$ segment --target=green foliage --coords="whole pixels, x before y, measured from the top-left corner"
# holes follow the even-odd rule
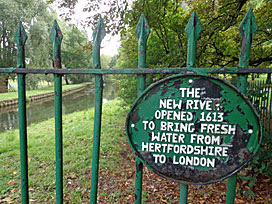
[[[116,66],[117,62],[117,57],[119,56],[115,55],[111,58],[111,59],[109,63],[108,64],[109,68],[112,68]]]
[[[82,31],[79,29],[74,25],[64,24],[64,32],[63,30],[64,36],[62,46],[62,66],[68,69],[79,68],[88,68],[92,67],[91,54],[90,48],[91,44],[88,40],[87,33]],[[90,77],[87,75],[67,75],[66,78],[74,83],[79,83],[90,80]]]
[[[249,8],[253,8],[256,18],[258,26],[258,30],[253,40],[250,62],[250,66],[269,66],[272,60],[271,56],[272,52],[271,22],[272,16],[271,12],[272,2],[268,0],[247,0],[243,1],[237,0],[220,0],[216,1],[212,0],[201,0],[197,1],[193,0],[182,1],[168,0],[161,1],[153,0],[135,0],[131,2],[129,6],[127,1],[122,0],[106,1],[101,2],[89,0],[84,11],[92,13],[93,16],[89,18],[88,24],[96,25],[98,18],[97,8],[101,7],[102,2],[109,7],[101,11],[108,32],[116,33],[120,30],[122,43],[120,51],[120,56],[118,61],[127,61],[121,63],[131,65],[137,57],[137,41],[134,32],[141,13],[144,13],[148,21],[151,31],[148,44],[148,63],[149,67],[156,67],[161,66],[170,67],[177,66],[182,67],[186,65],[186,54],[187,40],[184,33],[185,28],[193,10],[195,10],[201,22],[203,30],[198,41],[197,56],[197,62],[196,66],[208,67],[225,66],[237,66],[239,60],[240,48],[240,33],[238,27]],[[78,0],[61,0],[59,3],[60,7],[65,7],[70,9],[74,8]]]
[[[110,68],[109,65],[110,67],[110,63],[113,57],[102,54],[100,57],[101,57],[101,68],[104,69]]]
[[[0,31],[1,35],[0,44],[0,68],[9,67],[17,67],[17,53],[16,46],[14,38],[15,31],[19,21],[22,21],[28,36],[25,47],[26,63],[28,67],[41,67],[46,68],[50,67],[51,63],[50,57],[51,53],[51,48],[49,44],[48,34],[51,27],[51,24],[56,17],[56,13],[42,0],[24,0],[20,1],[10,0],[5,1],[1,1],[0,4],[1,13],[0,16]],[[42,80],[42,78],[32,75],[27,78],[31,80],[27,84],[27,88],[35,88],[37,84],[37,80]],[[4,85],[0,82],[1,86]],[[16,75],[12,75],[13,77]]]
[[[43,0],[20,1],[10,0],[2,1],[0,3],[1,12],[0,17],[0,30],[1,34],[0,45],[0,67],[16,67],[16,50],[14,38],[14,34],[19,20],[22,21],[28,36],[25,47],[27,67],[36,68],[48,68],[52,67],[52,44],[49,39],[49,35],[54,19],[58,18],[56,12]],[[70,68],[81,68],[92,67],[91,62],[91,44],[87,39],[87,33],[80,30],[75,26],[67,24],[58,19],[61,28],[64,34],[64,41],[62,44],[62,55],[63,67]],[[40,81],[47,81],[52,80],[52,78],[44,75],[27,75],[26,85],[28,90],[37,88]],[[71,75],[70,80],[77,83],[91,79],[86,75],[79,76]],[[7,80],[7,78],[1,78],[0,80]],[[6,83],[0,83],[4,87]]]
[[[64,32],[63,32],[65,36],[63,41],[62,52],[62,61],[63,67],[68,68],[66,69],[83,68],[91,68],[93,67],[92,56],[92,43],[88,41],[88,38],[87,33],[81,30],[74,25],[67,24],[66,26],[65,22],[63,26],[64,28]],[[83,75],[68,75],[67,74],[66,79],[73,82],[74,83],[79,83],[87,81],[90,81],[90,77],[89,75],[85,75],[81,74]],[[110,60],[111,62],[111,57],[102,54],[101,57],[101,68],[104,69],[109,68]]]
[[[208,1],[203,0],[197,1],[174,1],[170,0],[162,1],[151,1],[137,0],[132,3],[131,9],[127,10],[124,21],[126,25],[121,31],[121,42],[120,54],[116,67],[121,68],[137,68],[137,50],[138,44],[136,36],[134,32],[141,13],[144,13],[151,28],[151,32],[148,40],[147,53],[147,67],[182,67],[186,66],[186,61],[187,39],[184,31],[193,10],[197,13],[203,29],[197,44],[196,66],[200,67],[237,66],[239,60],[241,39],[238,27],[249,8],[252,7],[257,20],[258,28],[256,35],[254,36],[250,61],[250,66],[269,66],[272,61],[271,55],[272,51],[271,23],[272,15],[269,11],[272,7],[271,1],[267,2],[252,1],[238,1],[234,0],[230,2],[225,0],[220,0],[215,2],[210,0]],[[130,82],[128,77],[123,77],[125,81],[121,81],[121,87],[126,87],[128,83],[135,84],[137,82]],[[121,93],[122,98],[130,97],[131,93]],[[149,80],[152,82],[163,76],[157,76]],[[135,88],[132,92],[136,93]]]
[[[253,187],[256,182],[257,182],[256,175],[250,176],[242,176],[241,174],[240,178],[244,181],[247,181],[248,183],[249,189],[239,188],[238,187],[237,193],[242,194],[244,194],[247,199],[249,200],[255,196],[254,192],[253,191]]]
[[[48,7],[48,5],[41,0],[32,0],[30,1],[26,0],[20,1],[10,0],[5,1],[1,1],[0,6],[1,10],[0,19],[0,25],[1,23],[0,31],[2,36],[1,41],[1,59],[0,67],[16,67],[16,53],[14,37],[15,30],[17,25],[20,19],[22,21],[28,36],[29,37],[27,41],[25,46],[26,52],[27,64],[32,67],[37,67],[41,66],[45,67],[49,67],[51,63],[49,59],[49,55],[50,49],[48,45],[49,42],[48,35],[53,20],[56,16],[55,12]]]
[[[131,9],[126,16],[127,17],[126,22],[129,26],[121,30],[121,40],[122,42],[120,50],[120,55],[117,61],[116,68],[136,68],[137,64],[138,42],[135,33],[136,26],[141,13],[144,12],[151,30],[148,41],[147,52],[147,67],[167,67],[186,66],[186,44],[183,42],[187,39],[183,35],[186,24],[180,22],[180,19],[186,18],[183,9],[174,2],[170,1],[165,1],[165,5],[158,1],[134,1]],[[124,100],[131,103],[136,98],[137,88],[137,81],[135,77],[129,76],[120,76],[120,86],[119,95]],[[165,76],[163,75],[151,75],[147,77],[147,85]]]

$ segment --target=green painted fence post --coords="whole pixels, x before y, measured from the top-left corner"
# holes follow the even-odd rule
[[[187,68],[191,68],[195,66],[196,53],[197,41],[197,40],[202,29],[200,22],[195,11],[194,11],[185,29],[185,32],[187,36],[188,41],[187,48]]]
[[[185,29],[185,32],[187,36],[188,41],[187,48],[187,68],[191,68],[195,67],[196,52],[197,44],[197,40],[202,29],[200,22],[195,11],[194,11],[190,18],[190,19]],[[180,204],[187,204],[188,186],[189,185],[184,184],[180,184]]]
[[[245,68],[249,66],[250,52],[253,37],[257,30],[257,25],[255,17],[252,9],[249,9],[249,10],[239,26],[239,30],[241,34],[241,50],[239,62],[239,67]],[[243,75],[242,74],[238,75],[238,88],[244,93],[246,93],[247,79],[247,75]]]
[[[18,103],[19,113],[18,111],[19,117],[19,124],[20,146],[20,152],[21,174],[21,204],[25,204],[29,203],[28,180],[28,164],[27,141],[27,133],[26,110],[26,101],[25,78],[25,74],[19,74],[17,75],[18,79]],[[22,24],[22,22],[19,22],[16,32],[14,37],[17,45],[17,68],[25,68],[25,51],[24,46],[27,39],[28,38]]]
[[[241,67],[245,68],[249,66],[249,62],[251,45],[253,38],[254,35],[257,29],[257,26],[254,14],[253,13],[252,9],[249,9],[249,10],[239,26],[239,30],[241,34],[241,52],[238,66]],[[229,178],[227,184],[227,188],[226,203],[229,204],[233,204],[235,201],[235,195],[237,179],[237,173]],[[245,94],[246,93],[247,83],[247,75],[245,74],[239,74],[238,77],[237,87]]]
[[[137,36],[138,40],[138,68],[146,68],[146,54],[147,40],[149,36],[150,31],[150,27],[143,13],[140,18],[137,26],[135,32]],[[135,204],[140,204],[142,199],[142,182],[143,168],[143,164],[137,156],[136,157],[135,180]],[[145,88],[145,75],[138,75],[138,85],[137,94],[139,97],[144,90]]]
[[[95,204],[97,201],[97,196],[98,178],[99,162],[100,144],[101,126],[102,106],[103,84],[103,80],[102,75],[95,75],[95,108],[94,119],[93,142],[92,160],[91,181],[90,203]],[[100,45],[102,40],[105,36],[105,29],[103,21],[100,15],[100,20],[93,33],[93,65],[95,69],[101,69],[100,56]]]
[[[187,203],[188,189],[188,185],[184,184],[180,184],[180,204],[186,204]]]
[[[62,76],[59,74],[55,74],[54,77],[54,89],[55,93],[54,95],[55,99],[54,103],[55,111],[55,144],[56,164],[56,203],[59,204],[63,203],[63,146],[62,123]],[[52,27],[49,38],[52,42],[53,46],[53,67],[61,69],[61,43],[63,36],[61,31],[58,25],[56,20],[55,20]]]

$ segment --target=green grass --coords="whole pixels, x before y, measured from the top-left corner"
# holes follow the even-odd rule
[[[49,87],[45,88],[36,90],[32,90],[26,91],[26,97],[32,96],[35,95],[43,94],[52,92],[54,91],[54,87]],[[18,92],[11,92],[7,93],[1,93],[0,96],[0,101],[5,100],[15,99],[18,98]],[[81,86],[84,84],[73,84],[71,85],[64,85],[63,84],[62,89],[65,90]]]
[[[63,138],[64,160],[64,197],[69,197],[69,203],[80,203],[88,201],[88,197],[82,195],[90,188],[90,180],[85,178],[90,175],[91,169],[92,139],[94,114],[94,110],[92,109],[87,111],[79,112],[63,116]],[[30,199],[40,203],[55,203],[55,153],[54,118],[40,123],[31,125],[28,129],[28,151],[29,173],[29,185]],[[128,107],[123,107],[120,100],[116,99],[103,105],[103,109],[100,156],[101,154],[100,168],[112,169],[120,159],[119,153],[122,151],[122,145],[126,139],[124,135],[125,118],[128,111]],[[13,130],[0,134],[0,200],[4,198],[11,198],[14,203],[20,203],[20,174],[19,135],[18,130]]]

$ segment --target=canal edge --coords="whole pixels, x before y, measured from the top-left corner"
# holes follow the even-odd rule
[[[54,91],[50,92],[42,94],[34,95],[27,97],[27,103],[38,102],[44,99],[54,97]],[[11,107],[18,106],[18,98],[13,98],[15,99],[4,100],[0,101],[0,109],[2,109]],[[83,89],[90,84],[85,84],[85,85],[78,87],[71,88],[63,91],[62,93],[63,95],[67,95],[77,91],[79,91]]]

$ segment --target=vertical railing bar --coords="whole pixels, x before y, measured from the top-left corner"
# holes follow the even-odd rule
[[[180,204],[186,204],[187,203],[188,191],[188,185],[184,184],[180,184]]]
[[[262,92],[261,99],[261,111],[260,112],[261,114],[262,128],[263,133],[265,134],[265,127],[264,112],[264,106],[265,100],[263,96],[264,81],[262,81],[261,84],[261,94]]]
[[[254,94],[251,94],[252,100],[252,104],[256,107],[255,103],[256,99],[255,93],[256,91],[256,81],[253,81],[252,91],[253,89],[252,93]]]
[[[249,10],[239,26],[239,28],[241,35],[241,51],[239,61],[239,67],[248,67],[249,65],[250,52],[252,40],[257,28],[255,17],[252,9],[249,9]],[[237,180],[237,173],[236,173],[229,178],[227,182],[227,188],[226,203],[229,204],[233,204],[235,200],[235,196]],[[246,94],[247,84],[247,75],[245,74],[239,74],[238,77],[238,81],[237,85],[239,90],[243,93]]]
[[[55,144],[56,164],[56,196],[57,202],[55,203],[59,204],[63,203],[63,145],[62,124],[62,76],[58,74],[54,74],[54,81],[55,99],[54,103],[55,109]]]
[[[269,82],[269,94],[270,96],[269,101],[270,99],[269,104],[269,113],[268,128],[268,137],[271,137],[271,115],[272,99],[271,93],[272,91],[272,84],[270,80]],[[272,158],[271,154],[272,156],[272,147],[271,142],[270,144],[267,148],[268,155],[270,155],[269,160],[270,160],[270,166],[272,165],[271,162],[272,164],[271,160]],[[270,150],[270,154],[269,153]]]
[[[18,79],[18,106],[19,112],[18,110],[19,118],[19,125],[20,145],[20,151],[21,171],[21,190],[22,198],[21,202],[24,204],[29,203],[28,181],[28,165],[27,138],[27,124],[26,119],[27,121],[26,114],[26,102],[25,81],[25,74],[19,74],[17,75]]]
[[[258,85],[259,91],[259,97],[258,95],[259,103],[258,110],[261,114],[261,111],[262,107],[261,109],[262,100],[261,91],[262,81],[259,81]],[[262,116],[260,114],[260,120]]]
[[[269,114],[268,125],[269,126],[268,131],[268,133],[271,137],[271,114],[272,100],[271,94],[272,88],[271,84],[272,84],[270,81],[269,83],[269,91],[270,99],[269,97],[270,102],[269,100],[269,107],[268,105],[269,110]],[[271,146],[270,148],[272,149]]]
[[[268,123],[267,118],[268,106],[269,94],[268,90],[269,92],[268,88],[269,88],[267,83],[265,83],[265,94],[266,98],[265,103],[265,130],[264,134],[267,134]]]
[[[226,200],[226,204],[234,204],[235,196],[236,187],[237,181],[237,173],[228,178],[227,183],[227,187]]]
[[[262,109],[263,115],[263,133],[265,136],[266,132],[266,117],[265,119],[266,113],[265,115],[266,111],[266,93],[265,88],[266,90],[265,86],[266,84],[264,79],[263,82],[263,89],[262,87],[263,95],[263,105]]]
[[[63,148],[62,115],[62,75],[58,74],[54,74],[54,97],[55,119],[55,148],[56,170],[56,203],[58,204],[62,204],[63,202]],[[55,20],[49,36],[53,44],[53,67],[61,69],[61,45],[62,37],[63,39],[62,33],[58,25],[56,20]]]
[[[17,75],[18,85],[18,106],[19,112],[18,110],[19,118],[19,124],[20,146],[20,155],[21,177],[21,203],[24,204],[28,204],[29,202],[28,176],[28,162],[27,139],[27,128],[26,105],[26,99],[25,78],[26,74],[19,74]],[[27,39],[27,36],[22,24],[22,22],[19,22],[16,32],[14,37],[17,45],[17,67],[20,68],[25,68],[25,50],[24,46]]]
[[[260,113],[262,110],[262,103],[263,99],[260,93],[259,100],[259,104],[260,104],[259,109]],[[261,91],[262,85],[262,81],[260,81],[259,84],[260,91]],[[261,114],[260,119],[262,119],[262,115]]]
[[[262,131],[264,131],[264,128],[263,121],[264,123],[263,118],[263,100],[264,102],[263,95],[263,81],[260,81],[260,117],[262,124]]]
[[[252,83],[252,88],[253,94],[251,95],[252,99],[252,103],[255,104],[255,100],[256,98],[254,93],[255,91],[255,87],[256,83],[254,80]]]
[[[264,136],[266,133],[266,123],[265,112],[266,98],[265,85],[265,81],[263,80],[262,90],[263,94],[263,98],[262,111],[262,117],[263,131]]]
[[[146,47],[147,41],[150,31],[150,29],[147,21],[143,13],[140,18],[137,26],[135,31],[138,39],[138,68],[146,68]],[[135,204],[141,204],[142,198],[142,186],[143,168],[143,164],[137,156],[136,155],[135,174]],[[145,81],[146,75],[138,75],[138,81],[137,96],[140,96],[143,91],[144,91],[145,87]]]
[[[256,95],[254,94],[252,94],[253,100],[252,101],[254,105],[256,100]],[[253,90],[255,93],[256,87],[256,81],[254,81],[253,84]]]
[[[95,75],[95,109],[94,118],[93,141],[92,161],[91,178],[91,183],[90,202],[91,204],[95,204],[97,201],[98,175],[99,171],[99,160],[100,146],[101,128],[102,106],[103,84],[103,79],[102,75]],[[101,69],[100,54],[100,46],[101,42],[105,35],[105,30],[103,22],[101,16],[98,24],[93,33],[93,64],[95,69]]]
[[[250,90],[253,90],[253,81],[248,83],[248,87],[246,87]],[[253,95],[249,95],[251,96],[248,96],[249,100],[253,103]]]
[[[265,120],[266,126],[266,136],[269,137],[270,133],[270,118],[271,112],[270,113],[271,102],[270,95],[271,89],[269,80],[266,84],[268,90],[266,91],[267,95],[267,99],[266,112],[266,122]],[[268,153],[270,150],[270,146],[271,145],[267,144],[266,148],[265,148]]]
[[[253,89],[254,93],[256,93],[257,82],[256,80],[253,84]],[[257,98],[256,94],[253,94],[252,93],[253,99],[253,104],[255,104],[255,103],[257,99]]]
[[[141,204],[142,194],[142,185],[143,169],[143,164],[137,156],[136,157],[136,162],[135,166],[136,164],[135,173],[135,204]]]
[[[99,164],[100,144],[101,130],[101,126],[102,106],[103,84],[103,80],[102,75],[95,75],[95,107],[94,120],[93,141],[92,161],[91,178],[91,183],[90,202],[91,204],[95,204],[97,201],[97,194],[98,182]]]
[[[187,25],[185,29],[185,32],[187,36],[187,42],[188,40],[187,47],[187,60],[186,65],[187,63],[187,68],[191,68],[195,67],[196,54],[197,42],[198,37],[202,30],[202,28],[199,20],[195,11],[194,11],[191,16]],[[188,192],[188,185],[186,184],[180,184],[180,204],[187,204]]]
[[[249,83],[249,88],[253,93],[254,89],[254,81],[250,82]],[[254,99],[254,95],[253,97],[254,94],[252,94],[248,96],[252,104],[253,104]]]
[[[255,93],[256,91],[257,84],[256,80],[253,84],[253,89]],[[253,96],[253,104],[255,104],[257,97],[254,93],[252,96]]]

